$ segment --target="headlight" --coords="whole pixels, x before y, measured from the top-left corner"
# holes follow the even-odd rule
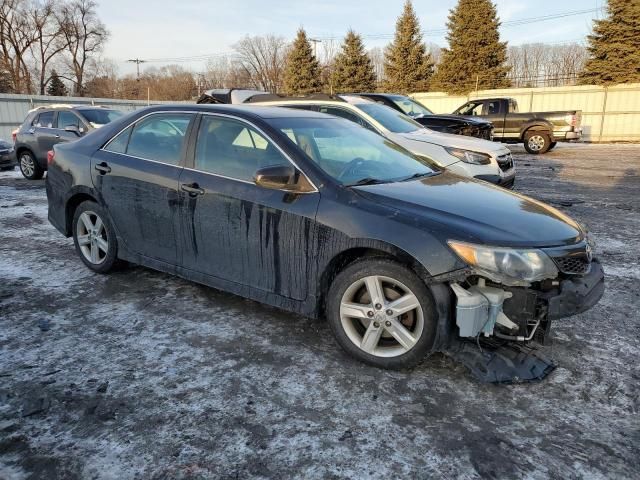
[[[483,153],[460,149],[448,147],[444,147],[446,151],[450,154],[467,163],[479,165],[486,165],[491,163],[491,157],[488,155]]]
[[[557,277],[558,271],[553,261],[542,251],[535,249],[517,249],[498,247],[491,247],[476,245],[455,241],[448,241],[449,245],[463,261],[482,272],[487,273],[489,277],[502,283],[513,284],[519,282],[532,282]]]

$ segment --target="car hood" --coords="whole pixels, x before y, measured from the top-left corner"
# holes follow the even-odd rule
[[[418,118],[423,118],[436,117],[440,119],[452,121],[459,124],[462,120],[469,124],[478,126],[483,127],[491,127],[491,122],[483,119],[450,114],[435,114],[431,115],[425,115]]]
[[[506,154],[510,152],[507,147],[499,143],[467,136],[437,132],[427,128],[419,129],[409,133],[396,134],[406,139],[414,141],[430,143],[446,147],[456,148],[491,154],[495,156]]]
[[[408,222],[419,224],[444,240],[453,239],[495,246],[530,247],[544,247],[570,245],[581,241],[583,236],[582,230],[576,222],[556,209],[539,201],[484,183],[445,172],[434,176],[412,181],[354,187],[358,193],[367,199],[395,210],[394,216]]]

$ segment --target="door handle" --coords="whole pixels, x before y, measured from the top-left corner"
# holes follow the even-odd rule
[[[204,189],[200,188],[197,183],[193,183],[189,184],[181,184],[180,189],[188,193],[192,196],[198,195],[202,195],[205,193]]]
[[[111,167],[108,166],[106,162],[103,162],[94,166],[95,169],[103,175],[111,172]]]

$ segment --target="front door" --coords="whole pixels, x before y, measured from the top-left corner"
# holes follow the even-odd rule
[[[93,182],[100,195],[102,203],[108,211],[120,238],[129,251],[173,265],[177,264],[177,241],[176,228],[179,224],[178,180],[182,171],[186,147],[186,138],[191,121],[196,117],[192,114],[159,112],[143,118],[122,132],[94,155],[91,162]]]
[[[506,112],[504,109],[504,103],[500,100],[492,100],[484,102],[484,106],[483,117],[494,125],[494,135],[500,138],[504,136],[505,130],[505,116]]]
[[[308,254],[311,250],[314,220],[319,200],[319,193],[294,194],[260,187],[252,181],[258,168],[276,165],[290,165],[290,161],[267,136],[243,120],[215,115],[203,115],[198,130],[191,168],[185,168],[180,177],[182,208],[181,264],[186,268],[221,279],[298,300],[306,299],[312,259]]]

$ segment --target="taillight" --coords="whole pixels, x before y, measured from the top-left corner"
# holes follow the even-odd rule
[[[53,150],[49,150],[47,153],[47,162],[48,166],[52,165],[53,161],[54,163],[55,155],[55,151]]]
[[[16,141],[17,135],[18,130],[14,130],[13,132],[12,130],[12,136],[13,142],[15,145]]]
[[[571,115],[566,115],[565,119],[568,124],[573,127],[577,126],[577,115],[573,114]]]

